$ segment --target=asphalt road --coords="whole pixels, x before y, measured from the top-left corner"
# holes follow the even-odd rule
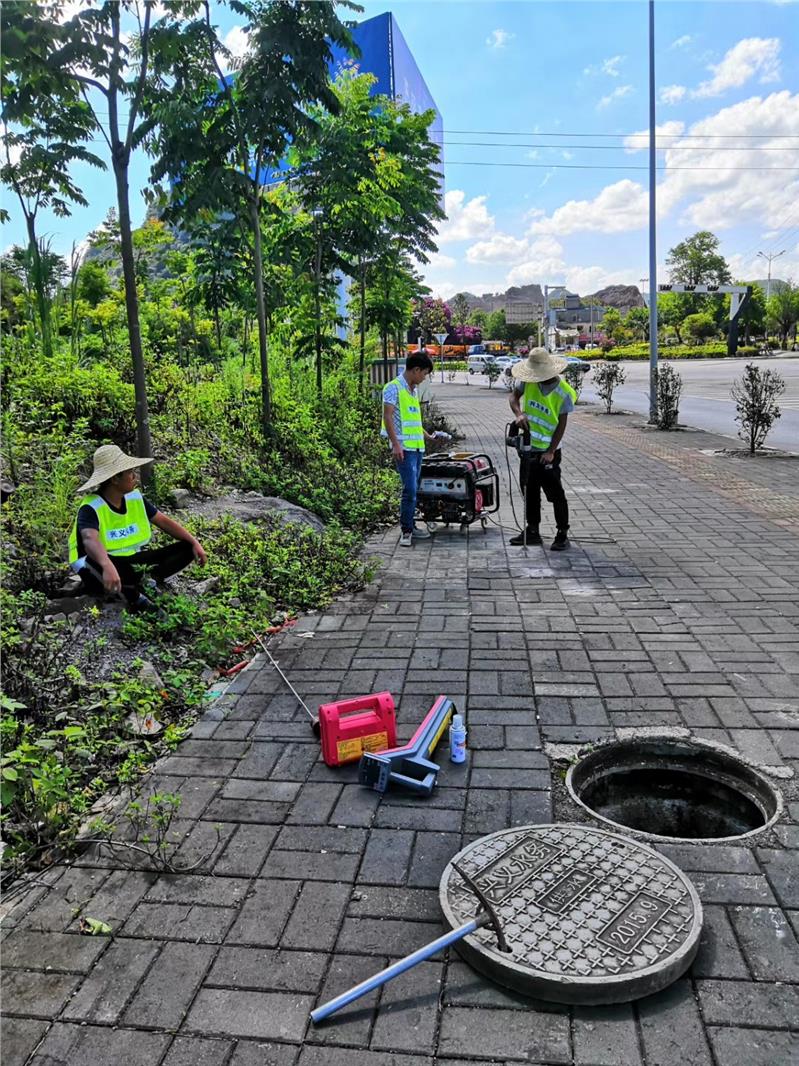
[[[699,360],[681,360],[674,363],[682,378],[683,386],[679,410],[681,424],[730,437],[738,446],[744,446],[738,435],[735,404],[730,397],[730,390],[734,381],[741,378],[746,362],[777,371],[784,380],[786,387],[779,401],[781,415],[766,439],[766,447],[799,452],[799,353],[752,360],[735,359]],[[649,412],[649,362],[623,362],[626,377],[625,384],[614,391],[614,407],[643,414]],[[582,395],[583,400],[599,402],[591,383],[592,374],[588,372]],[[487,380],[484,375],[475,374],[468,377],[470,385],[486,388]],[[458,372],[455,382],[466,382],[467,374]],[[499,380],[494,386],[494,391],[505,392]],[[439,382],[439,369],[437,365],[432,381]]]
[[[766,446],[799,452],[799,357],[793,355],[751,360],[686,360],[673,363],[682,377],[683,387],[679,410],[681,424],[729,436],[739,442],[735,405],[729,395],[733,382],[741,377],[745,363],[750,361],[761,367],[776,370],[784,380],[786,388],[779,401],[781,416],[766,438]],[[626,382],[614,392],[614,406],[645,414],[649,409],[649,365],[642,362],[624,362]],[[582,393],[582,399],[597,400],[589,374]]]

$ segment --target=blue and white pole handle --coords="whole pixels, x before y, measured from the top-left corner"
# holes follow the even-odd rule
[[[395,963],[312,1011],[310,1016],[315,1025],[347,1005],[386,983],[395,977],[437,954],[441,950],[462,939],[492,921],[488,913],[482,912],[474,919],[442,936]]]

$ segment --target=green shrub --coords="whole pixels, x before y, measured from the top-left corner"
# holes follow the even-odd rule
[[[676,428],[679,414],[679,399],[681,394],[682,382],[681,377],[673,367],[667,363],[660,363],[657,368],[657,424],[659,429],[668,430]]]
[[[625,375],[623,367],[607,362],[603,362],[596,365],[593,369],[593,380],[597,393],[606,404],[606,411],[609,415],[612,411],[613,393],[616,387],[624,383]]]
[[[777,400],[786,387],[783,380],[776,372],[769,369],[762,370],[753,364],[747,364],[742,378],[734,382],[730,395],[736,404],[736,421],[740,422],[739,436],[748,444],[751,455],[763,444],[768,433],[774,422],[782,416]]]

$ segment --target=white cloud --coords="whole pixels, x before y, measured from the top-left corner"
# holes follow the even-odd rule
[[[230,52],[233,58],[237,60],[242,58],[246,53],[249,46],[249,37],[245,30],[240,26],[233,26],[223,38],[223,43]]]
[[[463,190],[448,190],[445,195],[445,208],[446,218],[439,227],[438,236],[438,243],[443,243],[480,238],[493,234],[495,220],[488,212],[486,205],[487,196],[477,196],[467,202]]]
[[[799,95],[785,90],[763,98],[755,96],[717,112],[685,129],[681,123],[666,123],[656,128],[659,135],[671,138],[669,146],[661,149],[665,172],[658,185],[657,202],[659,218],[679,209],[679,225],[719,230],[747,223],[759,224],[764,229],[778,229],[799,203],[799,184],[793,142],[785,137],[799,137]],[[593,199],[567,201],[547,216],[532,219],[529,234],[553,234],[561,237],[580,232],[620,233],[644,227],[648,218],[648,194],[643,185],[626,178],[603,188]],[[645,147],[649,135],[644,131],[626,139],[628,149],[635,144]]]
[[[601,69],[603,73],[612,77],[617,77],[620,75],[619,66],[624,60],[626,57],[622,55],[616,55],[603,61]]]
[[[655,127],[655,143],[657,147],[662,147],[661,138],[667,138],[670,145],[673,139],[683,133],[685,127],[682,121],[671,120]],[[625,151],[629,154],[649,148],[649,130],[646,129],[625,137],[624,143]]]
[[[699,98],[719,96],[728,89],[740,87],[754,76],[759,74],[759,82],[764,83],[778,81],[780,77],[780,67],[779,56],[781,44],[779,38],[764,38],[754,37],[741,40],[725,54],[720,63],[709,65],[714,77],[700,84],[692,95]]]
[[[614,233],[623,232],[639,228],[646,224],[648,213],[648,194],[640,184],[626,178],[606,187],[592,200],[571,200],[555,210],[551,216],[535,222],[530,227],[530,233],[564,236],[577,232],[591,232]]]
[[[692,35],[686,34],[674,40],[670,46],[670,49],[678,49],[686,47],[693,39]]]
[[[471,263],[498,262],[515,262],[522,258],[528,250],[528,240],[516,238],[508,234],[497,232],[489,240],[477,242],[466,250],[466,260]]]
[[[548,247],[543,242],[536,242],[536,251],[528,260],[514,268],[507,274],[506,285],[519,285],[535,283],[563,284],[570,290],[584,295],[609,285],[618,284],[637,284],[633,276],[635,271],[631,269],[612,271],[598,265],[584,266],[567,264],[563,256],[563,250],[557,242]]]
[[[606,108],[612,103],[630,94],[634,90],[631,84],[619,86],[609,94],[601,98],[596,105],[598,110]]]
[[[587,76],[591,76],[603,74],[612,77],[620,77],[619,65],[626,60],[626,56],[622,55],[615,55],[604,60],[598,65],[589,65],[583,69],[583,74]]]
[[[567,267],[565,273],[565,285],[571,291],[583,295],[595,292],[609,285],[624,284],[630,285],[638,283],[633,276],[636,272],[630,269],[618,271],[609,271],[605,268],[596,265],[585,267]]]
[[[785,90],[762,97],[755,96],[723,109],[692,125],[685,133],[696,139],[682,140],[664,153],[666,173],[658,188],[658,203],[665,212],[682,205],[685,223],[715,231],[748,222],[758,223],[765,228],[778,228],[799,201],[799,176],[796,171],[795,150],[784,135],[799,136],[799,94]]]
[[[500,277],[489,281],[473,281],[466,279],[451,278],[446,280],[436,281],[426,279],[432,293],[433,297],[449,300],[456,294],[460,292],[469,292],[477,296],[489,293],[503,292],[507,286]]]
[[[441,253],[433,253],[428,256],[428,263],[422,265],[425,271],[446,270],[450,269],[456,265],[457,261],[454,257]]]
[[[507,42],[513,39],[515,35],[503,29],[499,28],[493,30],[485,42],[489,48],[496,50],[502,49],[506,46]]]
[[[671,105],[678,103],[684,98],[687,92],[686,87],[674,83],[673,85],[662,87],[659,92],[659,101],[664,104]]]
[[[566,266],[563,256],[563,246],[552,236],[544,236],[532,242],[527,249],[527,259],[509,271],[506,280],[508,285],[520,285],[561,279]]]

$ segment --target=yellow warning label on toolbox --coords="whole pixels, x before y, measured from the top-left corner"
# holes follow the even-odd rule
[[[357,738],[337,742],[337,758],[339,762],[351,761],[360,757],[364,751],[371,752],[385,750],[388,746],[388,739],[386,731]]]
[[[384,750],[388,747],[388,738],[386,732],[380,732],[363,737],[362,740],[363,751],[376,752]]]

